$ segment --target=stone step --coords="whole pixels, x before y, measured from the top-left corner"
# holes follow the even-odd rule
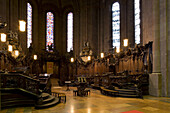
[[[127,97],[131,97],[135,98],[139,97],[138,93],[136,92],[139,90],[135,89],[122,89],[116,88],[111,90],[107,89],[106,89],[103,87],[101,87],[101,92],[104,94],[114,96]],[[119,93],[115,93],[115,94],[111,92],[115,92],[113,91],[117,92],[116,91]],[[102,92],[104,91],[105,93]],[[105,91],[106,91],[107,92],[105,92]]]
[[[43,104],[49,103],[55,100],[55,97],[51,95],[49,95],[49,97],[43,100]]]
[[[118,96],[123,97],[128,97],[135,98],[140,97],[138,95],[134,95],[122,94],[118,94]]]
[[[60,102],[59,98],[53,96],[47,93],[42,93],[41,95],[42,99],[43,99],[41,103],[36,105],[35,106],[36,109],[41,109],[51,107],[58,104],[59,102],[60,104]]]
[[[119,95],[129,95],[129,96],[133,95],[137,95],[137,89],[117,89],[115,90],[119,92]]]
[[[132,95],[136,95],[138,93],[134,92],[119,92],[119,94]]]
[[[44,104],[39,105],[35,105],[35,108],[38,109],[42,109],[46,108],[51,107],[60,103],[59,98],[55,98],[52,102]]]
[[[123,92],[136,92],[138,90],[134,89],[115,89],[116,91]]]
[[[49,98],[50,94],[46,93],[43,93],[40,95],[43,99],[44,100],[48,98]]]
[[[4,96],[8,95],[11,95],[11,93],[1,93],[1,96],[6,95]]]
[[[15,106],[15,107],[20,106],[34,106],[35,105],[35,101],[34,100],[22,99],[17,98],[13,99],[10,99],[3,102],[1,102],[1,107],[4,108]]]

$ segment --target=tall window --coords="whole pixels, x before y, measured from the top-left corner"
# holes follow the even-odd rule
[[[112,39],[113,41],[112,46],[115,47],[120,48],[120,6],[118,2],[115,2],[112,6]]]
[[[46,50],[49,51],[49,50],[54,48],[54,16],[52,12],[47,12],[47,17],[46,30]]]
[[[29,48],[31,43],[32,43],[32,7],[29,2],[28,4],[27,2],[27,48]]]
[[[140,0],[134,0],[135,4],[134,2],[135,6],[135,11],[134,9],[135,13],[135,43],[138,44],[140,43]]]
[[[69,14],[68,12],[67,19],[67,52],[70,52],[70,50],[73,50],[73,14],[71,11]]]

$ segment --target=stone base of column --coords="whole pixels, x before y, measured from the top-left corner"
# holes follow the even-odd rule
[[[162,91],[161,87],[162,89],[162,74],[160,73],[151,73],[153,74],[149,74],[149,94],[153,96],[158,96],[156,97],[162,96],[161,89]]]

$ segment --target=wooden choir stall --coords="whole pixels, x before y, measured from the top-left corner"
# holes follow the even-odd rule
[[[119,53],[113,52],[115,53],[108,53],[104,58],[100,58],[96,59],[91,55],[89,54],[90,52],[90,48],[86,47],[81,52],[85,54],[84,55],[80,54],[80,57],[77,58],[75,63],[74,64],[74,72],[75,72],[73,77],[76,81],[76,76],[85,76],[87,80],[87,86],[95,88],[100,89],[102,94],[114,96],[135,97],[142,97],[142,95],[146,95],[148,94],[149,86],[149,75],[152,71],[152,42],[148,42],[150,43],[144,45],[144,46],[137,45],[136,47],[132,48],[127,48],[126,50],[122,51]],[[89,55],[92,58],[88,61],[89,60],[84,60],[86,57],[87,59]],[[85,53],[87,52],[88,54]]]

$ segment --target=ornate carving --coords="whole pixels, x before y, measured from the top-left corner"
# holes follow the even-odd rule
[[[93,53],[93,52],[89,44],[89,42],[85,42],[84,45],[83,49],[80,53],[80,55],[77,59],[80,64],[86,65],[90,63],[91,63],[91,59],[89,62],[88,57],[88,56],[92,57]]]

